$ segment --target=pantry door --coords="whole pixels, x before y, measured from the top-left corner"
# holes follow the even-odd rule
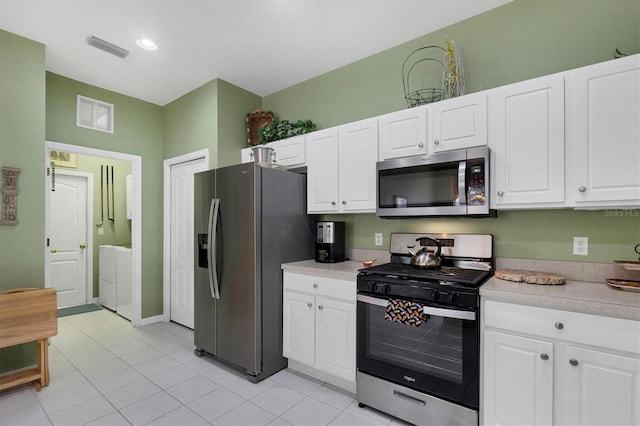
[[[194,209],[194,199],[193,174],[208,169],[208,161],[203,158],[171,165],[170,170],[170,198],[171,202],[170,225],[170,320],[190,328],[194,329]]]
[[[89,178],[87,174],[57,171],[50,195],[50,232],[48,238],[49,281],[52,287],[56,289],[58,307],[64,307],[78,305],[86,303],[90,295],[87,289],[89,281],[87,274],[88,269],[87,226],[88,222],[87,215],[88,198],[93,198],[88,194]]]

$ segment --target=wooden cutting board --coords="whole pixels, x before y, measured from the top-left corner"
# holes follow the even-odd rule
[[[566,283],[566,278],[557,274],[520,270],[497,270],[495,273],[495,277],[500,279],[517,282],[522,282],[531,284],[552,285],[561,285]]]

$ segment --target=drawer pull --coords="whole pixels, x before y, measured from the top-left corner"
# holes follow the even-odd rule
[[[540,358],[545,361],[549,359],[549,355],[545,353],[541,353],[543,354],[540,354]]]
[[[577,366],[579,364],[578,360],[574,359],[570,359],[569,363],[573,366]]]
[[[560,330],[564,328],[564,326],[562,322],[556,322],[555,324],[555,328]]]

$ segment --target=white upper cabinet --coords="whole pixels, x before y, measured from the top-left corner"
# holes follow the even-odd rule
[[[567,146],[569,174],[567,184],[568,196],[575,207],[638,207],[640,203],[640,55],[635,55],[573,70],[567,73]]]
[[[308,174],[307,181],[308,213],[352,213],[375,212],[376,192],[376,164],[378,157],[378,119],[368,119],[312,133],[307,136],[307,147],[308,153],[307,170]]]
[[[564,192],[565,184],[564,81],[562,73],[500,87],[489,92],[489,103],[491,112],[490,129],[491,167],[493,178],[491,208],[498,209],[540,207],[563,207],[565,199]]]
[[[378,120],[370,119],[344,125],[339,127],[339,135],[338,154],[340,211],[345,212],[376,212],[376,163],[378,159]]]
[[[383,160],[408,156],[426,154],[427,150],[427,106],[421,106],[391,113],[378,117],[380,133],[380,159]]]
[[[472,94],[449,99],[429,105],[429,113],[430,119],[428,153],[481,146],[487,145],[487,92],[479,92]]]
[[[295,167],[300,167],[305,165],[306,157],[306,144],[304,135],[300,135],[289,138],[276,141],[265,144],[265,146],[270,147],[274,149],[274,153],[272,161],[276,163],[290,168]],[[253,162],[253,147],[241,149],[241,163]]]
[[[307,148],[309,161],[307,163],[307,185],[308,213],[325,212],[329,213],[338,211],[338,131],[336,127],[311,133],[307,137]]]

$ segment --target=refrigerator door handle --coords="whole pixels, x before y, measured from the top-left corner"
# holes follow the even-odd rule
[[[219,299],[220,297],[219,292],[216,261],[217,257],[216,248],[217,228],[220,199],[212,199],[210,206],[208,233],[208,244],[207,248],[208,260],[208,271],[210,291],[213,299]]]

